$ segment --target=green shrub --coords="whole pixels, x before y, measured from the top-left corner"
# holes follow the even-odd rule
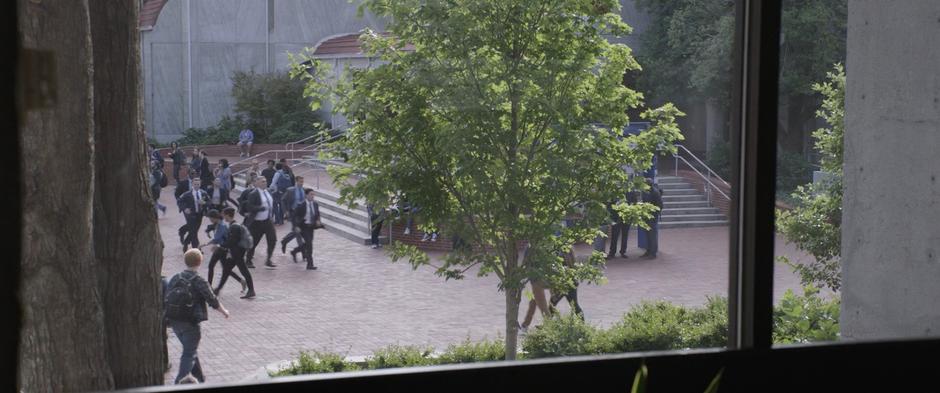
[[[836,341],[839,336],[840,301],[838,297],[827,300],[818,295],[819,289],[810,285],[803,287],[804,294],[800,296],[794,294],[792,290],[787,290],[774,312],[774,342],[778,344],[801,343],[824,341]]]
[[[541,325],[531,329],[523,340],[522,347],[528,358],[535,358],[579,355],[597,353],[597,329],[583,321],[574,314],[548,317]]]
[[[367,369],[376,369],[406,367],[425,366],[433,365],[437,363],[436,359],[432,357],[433,348],[425,348],[414,346],[401,346],[393,345],[374,352],[372,356],[366,359]]]
[[[712,145],[706,160],[707,165],[726,181],[730,181],[731,169],[730,170],[731,152],[730,142],[721,141],[719,140]]]
[[[463,343],[450,345],[447,349],[438,359],[440,364],[466,363],[484,361],[496,361],[505,360],[505,348],[503,339],[489,340],[473,343],[468,337]]]
[[[344,356],[339,354],[323,352],[313,352],[313,355],[302,351],[298,359],[292,366],[270,375],[273,377],[309,374],[338,372],[359,370],[361,368],[354,363],[345,361]]]
[[[237,142],[240,131],[245,127],[244,121],[239,117],[233,117],[226,116],[221,119],[217,125],[204,128],[191,128],[184,131],[184,136],[176,141],[181,146],[200,145],[232,144]]]
[[[813,165],[804,158],[802,154],[786,151],[778,150],[776,186],[777,190],[786,194],[792,193],[798,186],[803,185],[812,181]]]
[[[683,347],[683,327],[690,316],[690,311],[686,308],[662,301],[657,302],[645,302],[635,307],[624,315],[623,319],[603,334],[602,345],[603,352],[615,353],[626,352],[678,349]]]
[[[682,348],[706,348],[723,347],[727,345],[728,337],[728,307],[727,299],[723,297],[709,297],[704,308],[696,308],[689,311],[687,320],[682,326]]]

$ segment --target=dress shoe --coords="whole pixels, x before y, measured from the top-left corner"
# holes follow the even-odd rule
[[[298,250],[297,252],[296,250],[291,252],[291,256],[294,263],[298,263],[297,256]]]
[[[248,289],[247,280],[244,280],[240,282],[240,283],[242,287],[241,293],[246,293]]]
[[[309,270],[317,270],[317,267],[312,264],[313,263],[308,263],[306,269]]]
[[[251,299],[255,297],[257,295],[252,291],[250,291],[244,295],[239,298],[243,299]]]
[[[270,269],[272,269],[276,268],[276,266],[270,259],[265,262],[265,266]]]
[[[281,242],[282,248],[282,253],[286,253],[286,250],[287,242],[286,242],[282,240]]]
[[[608,253],[610,254],[607,254],[606,259],[613,259],[615,256],[616,255],[612,253]]]
[[[621,252],[620,254],[621,258],[626,258],[624,259],[628,258],[627,254],[625,252]]]
[[[246,267],[249,268],[254,269],[255,267],[255,265],[253,263],[249,262],[247,264],[246,262]]]

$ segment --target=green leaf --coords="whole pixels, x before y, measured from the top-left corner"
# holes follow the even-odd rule
[[[647,368],[644,362],[637,371],[635,375],[634,381],[632,386],[631,393],[645,393],[646,389],[646,385],[648,374]]]
[[[723,373],[724,369],[723,367],[713,379],[705,391],[705,393],[717,393],[721,377]]]

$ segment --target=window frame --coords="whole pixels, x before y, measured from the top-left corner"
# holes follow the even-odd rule
[[[841,390],[854,385],[869,391],[881,386],[902,387],[934,382],[936,367],[919,359],[932,357],[940,351],[940,339],[887,340],[880,342],[845,342],[779,347],[772,347],[775,165],[780,18],[781,0],[736,0],[735,67],[733,102],[732,161],[733,185],[729,274],[729,348],[637,353],[395,369],[288,377],[263,382],[219,384],[198,389],[213,392],[248,392],[332,390],[403,390],[420,391],[463,390],[557,389],[576,383],[581,390],[609,387],[626,392],[639,365],[646,364],[650,371],[649,388],[653,391],[702,391],[718,370],[725,369],[720,391],[790,391],[800,388]],[[13,154],[4,155],[6,183],[4,219],[18,241],[23,237],[20,167],[22,159],[18,143],[12,143]],[[11,264],[4,275],[4,308],[15,326],[22,324],[18,300],[19,264]],[[11,392],[16,388],[18,335],[8,335],[4,340],[4,360]],[[0,118],[10,129],[18,127],[17,88],[4,95]],[[17,77],[23,74],[17,68],[20,47],[9,61],[1,63],[10,84],[20,89],[25,83]],[[17,32],[17,2],[3,2],[7,35]],[[16,241],[5,244],[6,255],[21,260],[22,242]],[[137,392],[176,391],[179,387],[159,386],[127,390]],[[842,378],[850,373],[863,376],[855,379]]]

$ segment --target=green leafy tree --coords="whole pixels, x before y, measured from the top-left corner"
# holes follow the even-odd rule
[[[829,288],[837,292],[841,285],[841,228],[843,189],[842,175],[845,102],[845,73],[841,64],[836,64],[832,72],[827,73],[828,82],[813,84],[813,89],[825,97],[817,115],[829,124],[829,128],[820,128],[813,133],[816,148],[822,156],[821,165],[823,172],[827,174],[827,181],[798,187],[792,197],[798,202],[792,210],[777,210],[777,231],[782,233],[788,241],[812,255],[816,261],[803,264],[794,262],[783,256],[778,258],[793,268],[795,272],[800,273],[802,284]]]
[[[540,279],[558,287],[572,286],[575,279],[598,283],[602,278],[603,255],[597,252],[585,262],[566,267],[560,256],[576,241],[589,241],[599,234],[598,226],[608,219],[604,203],[623,197],[626,191],[645,188],[641,178],[630,178],[621,167],[648,168],[657,149],[674,150],[673,142],[682,138],[674,119],[683,114],[670,104],[642,112],[652,126],[640,135],[622,136],[622,129],[628,122],[627,110],[641,107],[642,95],[623,85],[625,72],[640,69],[627,46],[609,43],[604,37],[628,35],[630,28],[619,19],[617,0],[455,0],[451,1],[367,0],[361,9],[389,19],[390,37],[367,31],[361,37],[368,52],[382,61],[372,69],[348,70],[335,89],[336,109],[352,121],[345,138],[333,143],[334,150],[347,151],[349,167],[332,168],[333,179],[341,188],[341,200],[350,205],[361,199],[379,208],[390,205],[394,195],[406,195],[409,201],[422,206],[422,217],[474,246],[449,253],[436,272],[447,279],[459,279],[476,266],[479,275],[495,274],[506,299],[506,359],[516,359],[519,304],[526,281]],[[304,55],[295,59],[295,74],[308,80],[308,92],[320,97],[328,84],[303,70],[320,70],[321,66]],[[432,263],[418,248],[398,244],[390,252],[394,261],[407,259],[415,269]],[[657,207],[641,203],[615,207],[627,221],[643,225]],[[576,213],[582,218],[570,227],[561,227],[561,220]],[[362,178],[352,186],[344,183],[353,174]]]

